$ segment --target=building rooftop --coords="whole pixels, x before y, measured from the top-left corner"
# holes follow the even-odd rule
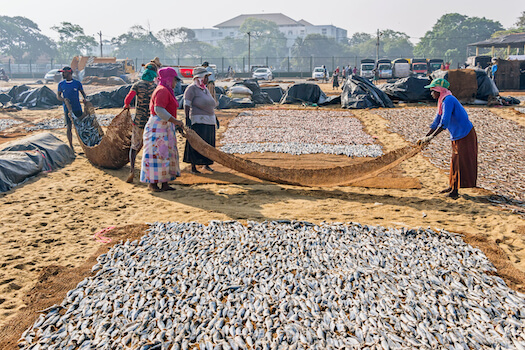
[[[267,13],[263,14],[242,14],[224,22],[218,24],[213,27],[220,28],[224,28],[239,27],[243,24],[245,20],[249,18],[253,18],[275,22],[279,26],[287,26],[302,25],[300,22],[296,21],[285,15],[280,13]]]
[[[468,46],[487,47],[507,47],[509,46],[513,48],[522,48],[525,44],[525,33],[519,33],[515,34],[504,35],[497,37],[474,43],[468,44]]]

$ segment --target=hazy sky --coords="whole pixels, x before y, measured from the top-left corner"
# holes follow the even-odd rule
[[[525,8],[525,0],[480,1],[464,0],[415,1],[381,0],[346,1],[342,0],[324,1],[287,0],[237,1],[228,0],[222,1],[201,0],[197,1],[168,1],[164,0],[148,1],[126,0],[128,1],[94,0],[85,1],[27,0],[5,1],[0,6],[0,14],[10,16],[24,16],[36,22],[43,33],[55,39],[59,37],[49,28],[65,21],[77,24],[84,28],[86,34],[91,35],[102,31],[104,39],[109,39],[126,32],[132,26],[138,24],[150,29],[154,33],[166,28],[186,27],[191,28],[208,28],[241,14],[274,13],[282,13],[295,20],[303,19],[315,25],[325,25],[330,24],[346,29],[349,37],[356,32],[375,33],[377,29],[390,29],[408,34],[414,43],[429,30],[443,14],[455,12],[469,16],[483,17],[500,22],[506,28],[513,26]]]

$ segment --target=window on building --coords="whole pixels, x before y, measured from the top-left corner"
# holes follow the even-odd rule
[[[327,29],[325,28],[322,29],[322,34],[325,35],[327,34]]]
[[[232,37],[234,36],[234,32],[230,32],[229,36]]]
[[[212,30],[211,35],[213,37],[217,36],[216,35],[216,32],[213,32]]]
[[[293,35],[293,31],[291,30],[289,30],[288,33],[289,36],[292,36]]]
[[[220,37],[224,36],[223,35],[223,34],[220,30],[218,33],[219,38]]]
[[[301,30],[300,33],[300,35],[304,36],[305,34],[305,30]]]

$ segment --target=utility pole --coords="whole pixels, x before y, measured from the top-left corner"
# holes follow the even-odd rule
[[[247,32],[248,38],[248,72],[251,73],[251,56],[251,32]]]
[[[379,58],[379,54],[380,40],[381,33],[380,32],[378,28],[377,30],[377,34],[376,51],[376,65]]]
[[[100,32],[96,34],[98,34],[100,39],[99,38],[100,44],[100,57],[103,57],[103,49],[102,36],[102,32],[100,31]]]

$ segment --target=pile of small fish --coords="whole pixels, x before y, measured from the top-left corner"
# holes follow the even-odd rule
[[[20,124],[23,123],[23,122],[19,120],[9,119],[0,119],[0,131],[2,131],[10,128],[14,125]]]
[[[380,145],[330,145],[292,142],[284,143],[267,143],[250,143],[230,144],[220,147],[221,151],[230,154],[247,154],[255,152],[261,152],[284,153],[295,155],[310,154],[317,154],[321,153],[326,154],[345,155],[351,157],[378,157],[384,154]]]
[[[74,119],[74,122],[77,133],[85,145],[91,147],[98,145],[102,140],[103,134],[101,134],[99,128],[98,129],[94,123],[96,119],[96,115],[87,115],[80,119],[78,118]]]
[[[65,128],[66,126],[65,122],[63,117],[59,118],[53,118],[44,120],[37,123],[33,125],[26,127],[25,128],[26,131],[49,130]],[[95,115],[98,121],[101,126],[108,126],[116,115],[111,115],[105,114],[107,115]]]
[[[498,116],[486,108],[466,108],[477,134],[479,147],[478,154],[478,187],[482,187],[513,200],[525,202],[525,156],[525,137],[525,128],[515,122]],[[408,141],[414,143],[426,134],[435,116],[435,108],[413,108],[409,109],[392,109],[377,111],[375,113],[390,121],[389,130],[400,134]],[[449,138],[449,134],[446,130],[433,140],[423,154],[428,157],[433,164],[443,169],[449,169],[450,165],[451,149]]]
[[[318,110],[314,111],[296,110],[261,110],[248,113],[244,113],[235,118],[228,124],[228,128],[222,136],[220,150],[226,153],[274,152],[294,154],[294,155],[319,153],[330,154],[343,154],[348,156],[367,157],[376,157],[383,154],[380,146],[374,143],[374,138],[363,131],[363,126],[357,118],[353,118],[351,112],[345,111],[328,111]]]
[[[234,221],[211,221],[208,226],[197,223],[155,223],[141,240],[116,244],[107,254],[101,255],[92,270],[97,274],[85,279],[69,292],[63,302],[46,310],[22,336],[18,345],[24,349],[350,349],[438,349],[521,349],[525,347],[525,295],[511,290],[502,279],[494,275],[494,267],[482,252],[464,243],[460,236],[443,231],[392,229],[355,224],[323,223],[319,225],[303,222],[282,220],[262,223],[248,222],[246,226]]]

